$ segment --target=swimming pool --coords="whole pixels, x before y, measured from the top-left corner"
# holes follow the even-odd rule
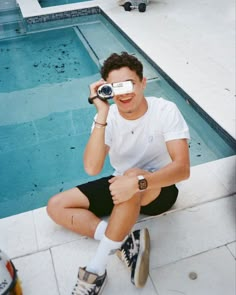
[[[39,3],[42,8],[54,6],[61,5],[69,4],[74,3],[84,2],[87,1],[92,1],[90,0],[38,0]]]
[[[0,101],[1,105],[0,122],[0,176],[1,182],[0,205],[0,217],[8,216],[40,207],[46,205],[48,198],[58,192],[90,179],[84,171],[82,161],[83,151],[89,135],[91,122],[95,112],[94,107],[87,102],[89,84],[100,77],[99,68],[105,58],[113,52],[127,51],[137,56],[144,64],[144,73],[148,80],[146,95],[160,96],[175,102],[181,110],[189,125],[191,134],[190,148],[191,166],[233,155],[234,150],[199,114],[192,106],[191,101],[185,98],[170,84],[150,61],[102,15],[93,15],[78,18],[72,25],[67,22],[57,22],[58,29],[53,28],[56,24],[38,24],[32,29],[33,33],[1,41],[0,70]],[[101,174],[105,175],[112,172],[108,160]]]

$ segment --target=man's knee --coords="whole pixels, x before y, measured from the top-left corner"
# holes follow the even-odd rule
[[[48,202],[46,209],[47,210],[47,214],[53,219],[55,219],[56,213],[57,215],[60,208],[61,208],[61,204],[60,199],[58,195],[54,195],[56,196],[51,197]]]
[[[142,193],[138,193],[140,192],[136,193],[133,197],[126,201],[127,202],[127,206],[130,206],[130,208],[133,207],[135,208],[136,207],[140,208],[141,207]]]

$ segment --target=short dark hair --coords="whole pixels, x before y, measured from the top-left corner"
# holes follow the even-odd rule
[[[132,71],[136,72],[141,81],[143,78],[143,66],[141,62],[134,56],[125,52],[121,52],[121,54],[114,53],[112,54],[105,60],[103,65],[101,69],[101,75],[104,80],[106,80],[110,72],[114,70],[117,70],[123,67],[127,67]]]

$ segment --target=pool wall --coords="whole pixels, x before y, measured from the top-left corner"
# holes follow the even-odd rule
[[[99,1],[95,0],[85,1],[81,2],[62,5],[48,7],[42,8],[39,3],[38,0],[16,0],[17,4],[20,8],[22,12],[23,18],[27,18],[46,15],[53,14],[60,14],[66,11],[68,12],[71,11],[81,10],[89,8],[98,7],[99,5]]]
[[[101,13],[101,9],[98,7],[93,7],[89,8],[78,9],[66,11],[56,13],[52,13],[48,14],[35,16],[33,17],[29,17],[25,18],[26,23],[29,24],[33,24],[45,22],[54,21],[58,20],[69,19],[77,17]]]

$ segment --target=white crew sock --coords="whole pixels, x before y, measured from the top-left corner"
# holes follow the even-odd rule
[[[107,223],[107,222],[102,220],[98,225],[95,231],[94,235],[94,239],[100,241],[101,241],[101,240],[105,234],[106,229],[108,224]]]
[[[122,243],[122,240],[121,242],[113,241],[109,239],[104,235],[104,236],[100,242],[98,248],[94,257],[90,262],[86,268],[87,271],[100,275],[104,274],[109,257],[110,254],[113,254],[113,252],[121,247]]]

